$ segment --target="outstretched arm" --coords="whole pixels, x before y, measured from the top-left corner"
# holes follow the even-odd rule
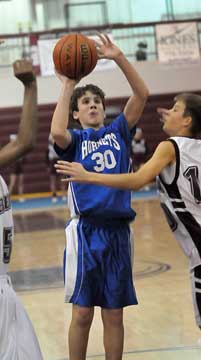
[[[58,173],[69,176],[71,177],[67,179],[63,179],[63,181],[74,181],[83,183],[87,183],[99,185],[103,185],[121,189],[137,190],[154,180],[157,175],[169,164],[175,161],[175,152],[174,147],[172,143],[168,141],[164,141],[159,144],[155,152],[150,160],[140,168],[137,172],[133,173],[125,174],[102,174],[93,172],[89,172],[83,168],[82,164],[76,163],[71,163],[63,161],[58,161],[55,166]]]
[[[10,142],[2,148],[0,150],[0,166],[4,166],[17,159],[28,152],[33,149],[36,141],[36,137],[38,121],[37,112],[37,88],[36,79],[33,71],[32,64],[30,61],[24,59],[22,60],[18,60],[13,63],[14,75],[23,83],[24,87],[24,99],[21,117],[19,126],[17,136],[15,140]]]
[[[141,77],[135,69],[133,65],[129,62],[123,53],[110,39],[107,35],[98,34],[102,41],[102,44],[97,42],[97,46],[99,58],[105,58],[114,60],[124,74],[131,88],[133,95],[129,99],[124,109],[124,113],[130,129],[136,124],[140,117],[144,108],[146,102],[149,95],[149,91],[146,85]]]

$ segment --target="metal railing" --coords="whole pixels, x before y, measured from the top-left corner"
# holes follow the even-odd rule
[[[201,18],[192,19],[172,21],[154,22],[136,24],[132,23],[124,24],[120,23],[100,25],[96,27],[85,27],[61,28],[38,32],[22,33],[22,32],[15,34],[0,35],[0,38],[5,39],[5,43],[0,46],[0,66],[10,66],[12,62],[19,58],[33,58],[36,54],[37,41],[40,39],[46,39],[59,38],[65,34],[73,32],[81,32],[87,35],[93,35],[95,31],[106,32],[111,34],[115,42],[124,52],[127,57],[131,60],[135,60],[136,56],[137,44],[141,41],[148,43],[146,51],[147,56],[147,60],[152,60],[157,59],[156,29],[156,25],[161,24],[165,24],[187,22],[196,22],[199,42],[199,47],[201,47]]]

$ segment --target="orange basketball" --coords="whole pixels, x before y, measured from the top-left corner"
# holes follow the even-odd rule
[[[74,33],[63,36],[57,43],[54,48],[53,53],[53,61],[57,72],[68,77],[72,79],[78,79],[90,73],[95,67],[97,63],[98,58],[95,43],[93,40],[79,33]]]

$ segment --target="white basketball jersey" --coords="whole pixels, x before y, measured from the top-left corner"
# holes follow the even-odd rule
[[[12,249],[13,235],[13,220],[11,206],[10,199],[7,186],[5,182],[1,176],[0,177],[0,275],[3,275],[7,273],[9,263]]]
[[[168,222],[175,236],[185,253],[190,259],[190,266],[193,268],[201,263],[201,140],[198,140],[186,137],[172,137],[167,140],[171,141],[175,148],[176,158],[176,164],[168,166],[162,171],[157,180],[158,188],[160,196],[161,206],[165,213]]]
[[[13,219],[9,195],[7,185],[0,175],[0,296],[0,359],[4,360],[43,360],[38,341],[33,327],[21,302],[17,297],[12,287],[10,277],[6,275],[11,256],[13,235]]]

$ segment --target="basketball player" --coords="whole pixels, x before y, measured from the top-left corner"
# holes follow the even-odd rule
[[[11,206],[9,198],[8,189],[2,177],[0,175],[0,360],[41,360],[42,356],[34,330],[30,321],[21,302],[17,297],[13,289],[10,278],[7,273],[11,255],[13,235],[13,222]],[[31,63],[26,60],[18,60],[13,65],[15,75],[23,84],[25,88],[23,108],[17,138],[0,149],[0,165],[1,167],[9,164],[32,149],[35,142],[37,123],[37,89],[36,80],[33,72]]]
[[[201,329],[201,223],[201,141],[199,137],[201,133],[201,96],[189,93],[184,93],[179,95],[175,98],[175,102],[172,108],[168,110],[164,109],[157,109],[160,115],[163,123],[163,130],[170,136],[167,140],[160,143],[154,153],[151,159],[145,164],[134,174],[110,175],[105,175],[88,172],[82,168],[80,164],[60,162],[57,166],[59,173],[70,175],[72,181],[92,183],[99,185],[111,186],[117,188],[124,189],[137,190],[150,182],[158,175],[157,180],[161,203],[161,206],[165,213],[169,225],[181,247],[189,259],[192,292],[196,323]]]
[[[132,163],[133,171],[134,171],[138,170],[140,166],[146,162],[148,156],[148,152],[149,152],[146,140],[144,137],[142,129],[137,127],[136,129],[136,133],[133,138],[132,143],[132,152],[131,150],[132,156]]]
[[[89,333],[94,314],[94,306],[100,306],[104,331],[104,345],[107,359],[122,360],[124,334],[123,321],[123,310],[125,306],[138,304],[132,278],[132,243],[129,223],[134,219],[135,214],[130,205],[131,195],[129,191],[121,191],[108,188],[70,183],[68,204],[71,212],[71,218],[66,227],[66,250],[64,258],[65,290],[65,301],[73,303],[72,312],[72,319],[69,331],[69,351],[71,360],[85,360]],[[104,127],[105,109],[105,100],[103,91],[96,86],[91,84],[74,89],[76,81],[60,76],[62,83],[61,93],[52,120],[51,132],[56,144],[55,148],[57,152],[63,159],[71,161],[79,161],[89,169],[99,172],[119,173],[129,171],[129,161],[132,137],[135,130],[135,125],[140,117],[148,96],[148,90],[143,81],[118,47],[105,35],[100,35],[100,40],[97,44],[99,58],[105,58],[114,60],[124,74],[131,87],[133,94],[128,101],[122,113],[111,122],[110,126]],[[83,130],[68,130],[69,107],[75,120],[79,121]]]

